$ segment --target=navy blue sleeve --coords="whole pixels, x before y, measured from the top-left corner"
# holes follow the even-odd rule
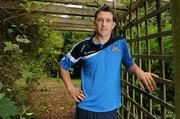
[[[71,49],[71,51],[66,54],[60,61],[59,64],[63,69],[67,71],[68,70],[79,61],[82,57],[82,53],[84,46],[81,42],[77,44]]]
[[[123,40],[123,51],[122,62],[123,64],[126,68],[127,69],[133,65],[134,63],[134,62],[129,52],[126,40]]]

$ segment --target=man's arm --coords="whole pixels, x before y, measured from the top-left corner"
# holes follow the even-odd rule
[[[154,74],[149,72],[145,72],[141,69],[135,64],[134,64],[126,70],[129,72],[135,74],[140,82],[140,85],[143,89],[144,87],[145,86],[148,90],[149,92],[154,90],[154,89],[156,86],[155,82],[153,78],[154,77],[158,77],[158,76]]]
[[[65,70],[59,65],[58,69],[59,67],[59,72],[64,82],[67,89],[70,94],[70,96],[78,102],[80,102],[81,99],[82,101],[85,97],[85,96],[83,92],[80,88],[75,87],[72,82],[70,75],[70,72]]]

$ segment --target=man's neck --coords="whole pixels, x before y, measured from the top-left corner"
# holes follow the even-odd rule
[[[94,39],[93,39],[96,45],[97,44],[104,44],[108,42],[110,38],[111,35],[102,37],[103,36],[98,35],[95,35]]]

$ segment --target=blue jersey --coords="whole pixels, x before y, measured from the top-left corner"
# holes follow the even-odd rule
[[[93,37],[85,39],[85,40],[80,42],[74,46],[70,52],[65,55],[59,63],[63,69],[68,70],[75,64],[80,61],[82,62],[81,71],[81,76],[82,82],[81,87],[86,97],[84,100],[77,104],[78,107],[87,110],[97,112],[105,112],[113,110],[120,107],[122,105],[121,102],[121,89],[120,82],[121,76],[120,72],[121,68],[121,64],[122,64],[127,68],[128,68],[134,64],[134,63],[128,51],[128,49],[126,41],[124,38],[111,35],[111,36],[108,42],[103,45],[98,45],[93,43]]]

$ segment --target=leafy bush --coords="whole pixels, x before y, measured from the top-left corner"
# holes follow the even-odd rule
[[[0,108],[1,112],[0,110],[0,116],[4,119],[12,119],[9,117],[14,116],[15,116],[18,110],[18,107],[14,104],[17,104],[15,102],[10,100],[10,99],[5,97],[5,94],[1,93],[0,96]]]

